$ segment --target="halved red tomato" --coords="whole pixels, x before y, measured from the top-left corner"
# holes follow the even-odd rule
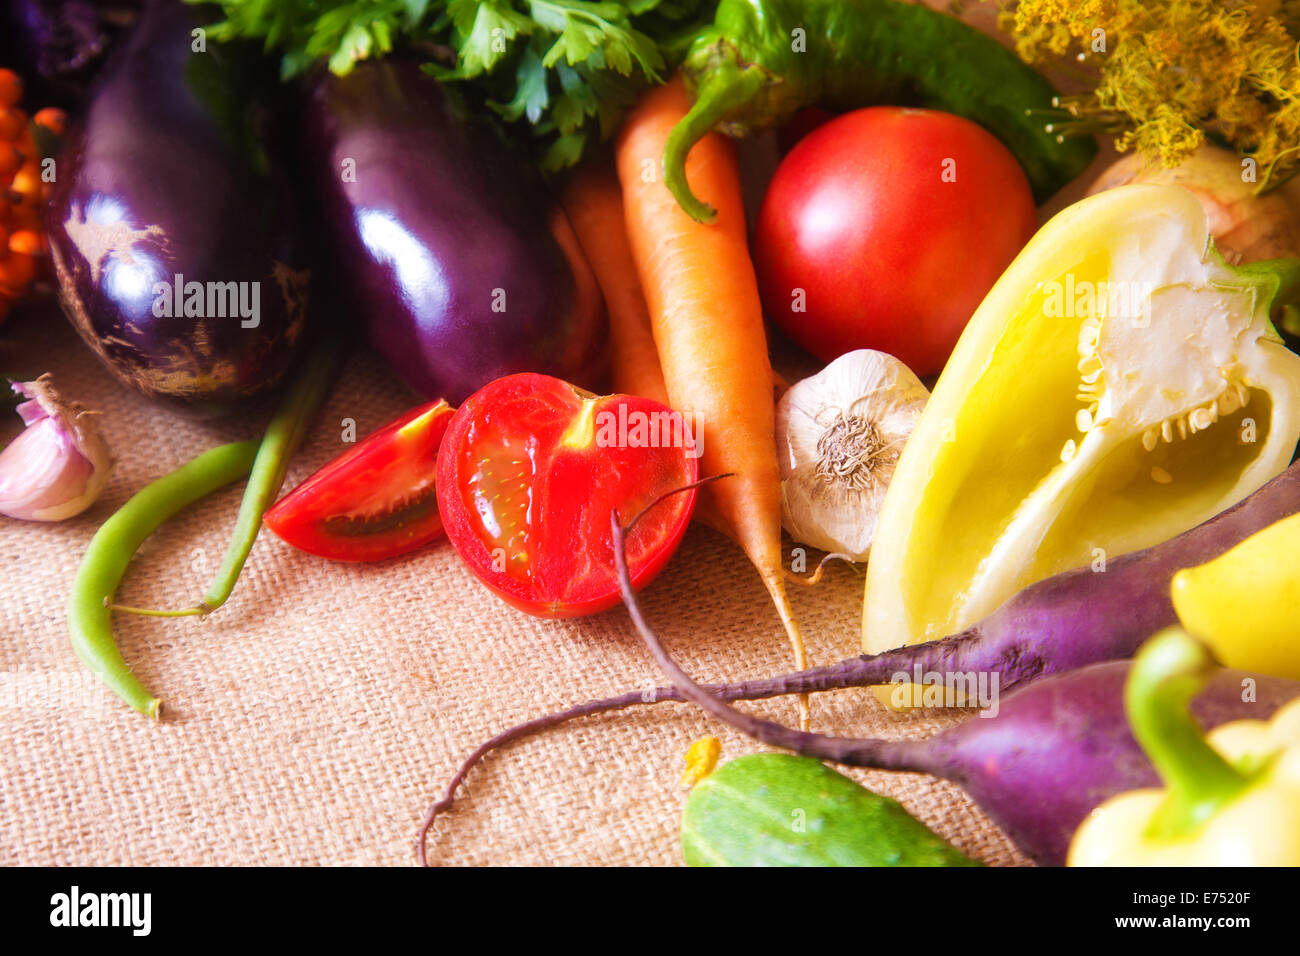
[[[441,400],[413,409],[372,434],[313,474],[265,513],[264,522],[278,536],[295,547],[316,555],[342,561],[377,561],[409,552],[437,538],[444,528],[437,509],[435,481],[438,450],[454,409]]]
[[[542,617],[566,617],[597,613],[620,601],[611,540],[611,514],[615,509],[625,523],[662,494],[697,481],[698,463],[693,434],[682,416],[653,400],[626,395],[596,396],[548,375],[522,373],[495,380],[465,401],[448,426],[438,464],[437,497],[449,539],[474,574],[512,606]],[[681,540],[693,511],[696,493],[693,489],[665,500],[636,524],[627,539],[628,565],[634,587],[643,586],[661,570]]]

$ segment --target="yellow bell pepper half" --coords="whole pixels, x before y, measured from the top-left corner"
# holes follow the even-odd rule
[[[1017,591],[1048,576],[1154,545],[1199,524],[1247,496],[1285,468],[1300,437],[1300,357],[1288,350],[1269,321],[1270,308],[1300,290],[1300,263],[1289,259],[1233,269],[1214,251],[1202,206],[1190,192],[1177,186],[1129,185],[1088,198],[1057,214],[1026,246],[972,316],[901,456],[884,502],[868,565],[863,623],[863,646],[869,653],[955,633],[987,616]]]
[[[1176,573],[1171,584],[1171,598],[1181,623],[1190,632],[1207,643],[1221,661],[1228,666],[1300,680],[1300,513],[1271,524],[1208,563]]]
[[[1175,627],[1155,636],[1138,654],[1126,688],[1126,706],[1135,735],[1166,782],[1166,790],[1139,790],[1114,797],[1092,812],[1076,833],[1066,861],[1072,866],[1300,866],[1300,698],[1278,710],[1269,721],[1234,721],[1203,735],[1187,708],[1214,663],[1205,647]]]

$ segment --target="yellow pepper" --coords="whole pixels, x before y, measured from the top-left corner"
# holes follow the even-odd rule
[[[1272,524],[1206,564],[1178,572],[1172,580],[1172,600],[1180,621],[1188,631],[1205,641],[1220,660],[1228,666],[1300,680],[1300,513]]]
[[[1093,812],[1077,831],[1068,855],[1069,866],[1300,866],[1300,698],[1277,711],[1270,722],[1249,720],[1224,724],[1205,736],[1187,709],[1192,698],[1203,686],[1215,663],[1206,647],[1176,627],[1155,636],[1138,654],[1126,688],[1126,706],[1133,731],[1168,787],[1116,795]]]
[[[1300,295],[1300,263],[1289,259],[1230,268],[1213,250],[1205,212],[1193,194],[1178,186],[1128,185],[1087,198],[1060,213],[1039,231],[995,285],[969,322],[904,449],[884,501],[867,568],[863,625],[864,650],[872,652],[955,633],[986,617],[1020,589],[1057,573],[1086,565],[1101,573],[1110,559],[1166,540],[1223,511],[1285,469],[1300,437],[1300,357],[1288,350],[1270,322],[1270,309]]]

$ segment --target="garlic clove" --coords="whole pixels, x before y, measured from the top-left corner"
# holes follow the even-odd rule
[[[94,502],[102,491],[112,470],[113,461],[95,420],[95,415],[78,404],[63,401],[51,385],[49,375],[32,382],[13,384],[13,390],[26,399],[16,409],[27,428],[0,453],[0,514],[24,520],[53,521],[66,519],[82,512]]]
[[[889,354],[860,349],[837,358],[821,372],[790,387],[777,406],[776,424],[782,483],[782,524],[796,541],[819,549],[846,554],[857,560],[865,559],[875,534],[876,520],[896,462],[930,394],[906,365]]]

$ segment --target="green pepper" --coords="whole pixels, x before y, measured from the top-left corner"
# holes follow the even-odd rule
[[[812,758],[766,752],[737,758],[710,774],[694,787],[682,815],[681,836],[684,860],[690,866],[981,866],[936,835],[892,799],[874,793]]]
[[[685,159],[693,145],[715,126],[728,135],[740,136],[785,123],[799,108],[817,103],[833,109],[850,109],[878,103],[905,104],[952,112],[978,123],[1000,138],[1022,165],[1038,202],[1047,198],[1086,168],[1098,150],[1092,137],[1066,138],[1050,131],[1043,114],[1051,111],[1056,92],[1046,79],[989,36],[948,15],[915,4],[888,0],[721,0],[713,24],[695,37],[681,69],[695,105],[668,138],[663,161],[665,182],[684,210],[697,220],[710,221],[715,211],[693,195],[685,177]]]

